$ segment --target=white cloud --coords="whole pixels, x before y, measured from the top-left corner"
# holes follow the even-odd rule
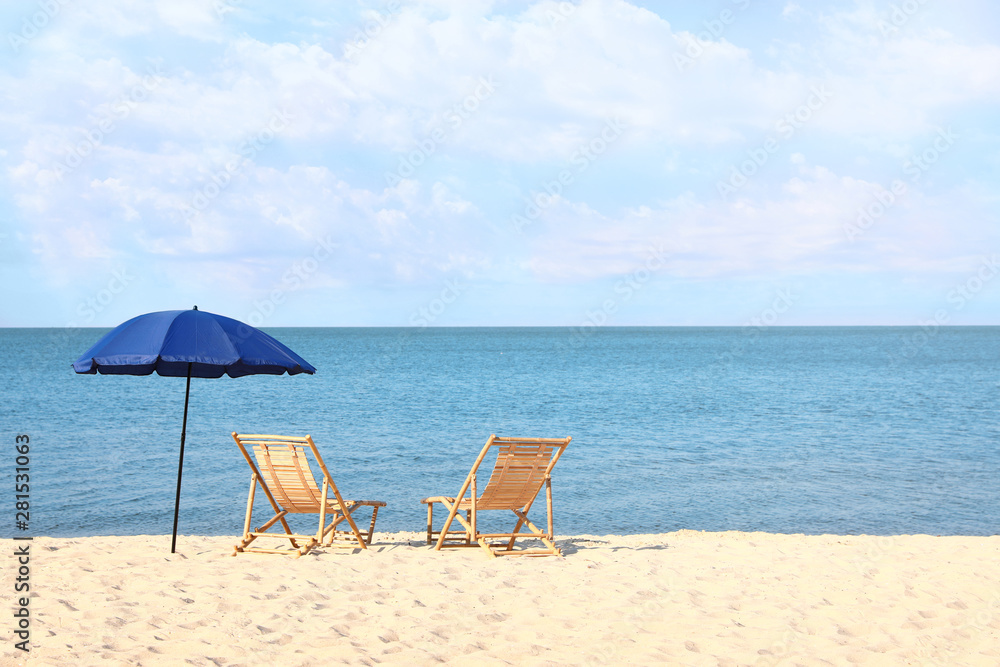
[[[793,17],[800,17],[803,13],[803,8],[796,2],[787,2],[782,11],[782,16],[786,18]]]
[[[502,15],[491,2],[430,1],[404,4],[360,49],[326,38],[323,32],[365,25],[379,5],[344,17],[311,16],[315,36],[279,27],[246,31],[237,20],[249,6],[221,19],[210,3],[116,0],[69,8],[0,75],[0,157],[20,233],[52,282],[66,285],[98,263],[134,258],[159,275],[179,280],[194,262],[220,287],[240,293],[268,287],[321,239],[334,238],[339,254],[310,281],[310,289],[348,285],[382,288],[435,282],[448,275],[572,284],[628,272],[654,246],[670,247],[672,275],[701,279],[824,271],[945,271],[997,238],[989,187],[995,160],[973,177],[944,162],[853,244],[842,231],[877,188],[877,165],[921,151],[934,128],[955,123],[962,136],[996,136],[995,127],[976,128],[980,115],[1000,99],[1000,45],[933,25],[932,7],[888,38],[878,31],[879,7],[860,1],[845,11],[790,2],[761,16],[737,13],[736,24],[717,39],[689,31],[665,9],[657,13],[622,0],[542,1]],[[507,222],[523,193],[557,173],[615,117],[627,127],[614,142],[615,159],[598,163],[519,237]],[[806,107],[806,120],[735,202],[719,202],[713,185],[733,161],[775,134],[782,119]],[[830,101],[809,108],[818,87],[830,90]],[[270,128],[277,113],[289,115],[279,131]],[[962,151],[985,151],[981,143],[969,140]],[[153,56],[137,42],[168,50]],[[239,167],[223,173],[235,156]]]
[[[961,212],[954,207],[955,194],[930,197],[910,186],[855,239],[845,231],[857,222],[859,211],[872,205],[886,188],[881,184],[836,174],[823,167],[813,167],[799,162],[800,174],[783,183],[780,191],[770,198],[704,202],[687,193],[656,208],[645,206],[625,210],[614,216],[604,215],[584,205],[558,198],[539,223],[529,228],[530,258],[524,264],[543,282],[577,282],[629,273],[642,264],[654,249],[665,248],[669,257],[664,273],[676,277],[706,279],[808,274],[817,271],[868,272],[872,270],[939,271],[946,266],[953,268],[997,240],[998,232],[985,221],[967,228],[968,236],[956,236],[950,227],[953,217],[976,214],[964,205]],[[950,258],[942,264],[942,253]]]

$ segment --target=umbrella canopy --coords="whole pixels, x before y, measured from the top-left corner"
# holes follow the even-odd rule
[[[144,314],[124,322],[103,337],[72,365],[78,374],[109,374],[148,375],[154,372],[163,376],[209,378],[218,378],[225,374],[234,377],[256,374],[314,373],[316,369],[284,345],[266,333],[239,321],[195,308],[191,310],[163,311]]]
[[[103,337],[72,364],[77,374],[95,374],[160,375],[187,378],[179,460],[171,553],[175,552],[188,406],[191,378],[239,377],[252,374],[313,374],[316,369],[287,347],[266,333],[234,319],[199,310],[195,306],[193,310],[162,311],[141,315],[124,322]]]

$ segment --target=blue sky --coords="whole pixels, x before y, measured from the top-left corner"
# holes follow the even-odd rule
[[[997,5],[982,1],[706,2],[494,2],[463,0],[350,2],[226,0],[34,1],[0,6],[0,276],[5,294],[0,326],[109,326],[146,311],[198,307],[264,326],[723,325],[1000,324],[1000,16]]]

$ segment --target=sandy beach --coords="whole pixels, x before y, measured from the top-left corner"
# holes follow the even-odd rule
[[[211,665],[418,664],[456,663],[536,665],[581,664],[776,665],[995,665],[1000,664],[1000,537],[864,536],[817,536],[682,531],[658,535],[562,537],[563,558],[490,559],[477,549],[432,552],[418,533],[378,533],[370,551],[319,550],[301,559],[261,555],[228,556],[235,538],[179,536],[177,555],[168,554],[169,536],[38,538],[31,542],[31,657],[14,649],[9,610],[14,608],[14,540],[4,540],[4,586],[8,617],[2,663],[33,665]]]

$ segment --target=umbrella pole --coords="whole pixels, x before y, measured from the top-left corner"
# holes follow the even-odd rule
[[[187,375],[185,399],[181,438],[176,491],[174,517],[171,549],[171,553],[175,553],[181,488],[181,483],[186,433],[186,426],[188,411],[188,406],[190,390],[192,363],[189,362]]]

